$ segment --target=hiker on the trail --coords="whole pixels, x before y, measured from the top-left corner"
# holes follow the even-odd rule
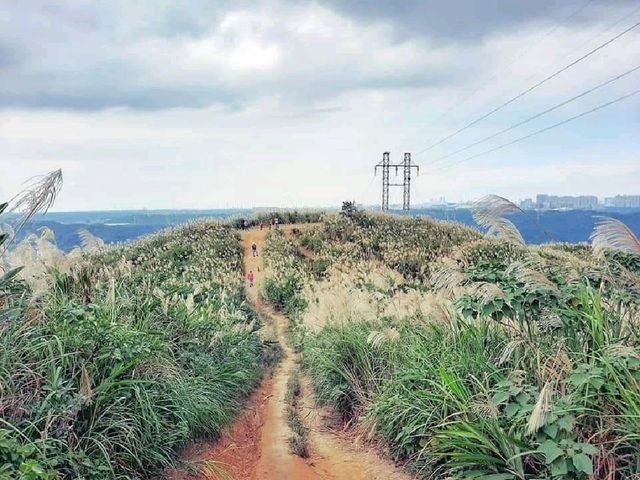
[[[249,224],[248,220],[245,219],[243,225],[244,225],[244,229],[247,230],[249,228]]]
[[[257,257],[258,255],[257,245],[254,241],[251,246],[252,250],[253,257]]]
[[[273,218],[270,218],[269,221],[269,229],[271,229],[273,225],[274,221]]]
[[[276,229],[277,227],[278,229],[279,222],[278,217],[275,217],[274,221]]]
[[[247,275],[247,279],[249,283],[249,287],[251,287],[253,286],[255,277],[253,272],[251,269]]]
[[[264,224],[263,220],[260,220],[259,223],[260,230],[263,230],[263,226]]]

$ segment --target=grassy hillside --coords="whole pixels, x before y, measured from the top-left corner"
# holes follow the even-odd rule
[[[295,325],[291,332],[320,401],[335,407],[345,420],[385,439],[393,455],[425,478],[443,478],[496,480],[554,478],[633,478],[640,475],[640,256],[621,252],[593,252],[590,246],[563,244],[527,246],[507,236],[503,238],[488,237],[460,225],[351,212],[347,215],[328,216],[318,228],[289,239],[273,232],[264,253],[269,267],[265,296],[291,316]]]
[[[21,275],[24,280],[5,281],[0,284],[0,478],[51,479],[159,478],[164,467],[175,463],[178,449],[191,439],[203,436],[215,437],[241,407],[243,399],[259,381],[265,349],[257,334],[259,320],[245,302],[242,269],[242,250],[238,235],[231,227],[208,220],[159,233],[133,244],[91,255],[62,256],[53,246],[47,232],[29,241],[39,248],[33,249],[27,243],[15,251],[11,262],[26,266]]]

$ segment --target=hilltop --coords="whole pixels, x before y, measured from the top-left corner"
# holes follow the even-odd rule
[[[628,478],[640,472],[634,459],[640,454],[637,419],[640,408],[640,253],[633,253],[632,232],[623,243],[620,223],[604,224],[596,233],[594,246],[559,243],[529,246],[504,214],[511,208],[493,198],[475,213],[491,234],[448,221],[366,213],[347,205],[343,213],[282,218],[286,228],[260,229],[256,217],[245,234],[232,222],[205,220],[161,231],[133,243],[110,247],[87,235],[83,247],[66,255],[56,248],[50,230],[19,245],[4,260],[26,268],[0,283],[2,417],[5,478],[223,478],[225,470],[236,478],[296,478],[472,478],[476,479],[593,478]],[[257,274],[257,284],[250,288],[243,279],[250,268]],[[236,438],[242,438],[245,450],[235,450]],[[250,253],[253,242],[258,244],[258,258]]]
[[[202,218],[222,220],[233,218],[251,218],[255,215],[260,215],[266,218],[274,215],[277,209],[255,211],[246,209],[222,209],[218,210],[189,210],[93,212],[57,212],[35,217],[23,230],[19,240],[46,227],[55,233],[57,247],[66,252],[81,245],[80,230],[86,230],[109,244],[130,241],[166,228]],[[566,210],[562,211],[520,212],[510,216],[526,241],[535,244],[552,242],[587,242],[599,217],[604,215],[619,219],[631,228],[636,234],[640,236],[640,211],[608,211]],[[457,222],[477,227],[470,209],[436,208],[413,208],[410,215]],[[402,211],[392,212],[401,216]]]

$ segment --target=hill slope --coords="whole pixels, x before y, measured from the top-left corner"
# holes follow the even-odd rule
[[[167,230],[130,245],[77,259],[57,258],[57,272],[23,271],[25,281],[15,281],[2,286],[0,308],[0,410],[2,414],[0,462],[0,477],[40,479],[59,478],[157,478],[166,466],[176,464],[177,452],[188,440],[202,436],[215,437],[242,407],[243,401],[260,380],[264,346],[257,334],[259,320],[245,302],[240,238],[231,227],[210,221]],[[40,285],[36,291],[29,285]]]
[[[637,435],[640,406],[640,255],[609,252],[605,258],[595,256],[589,247],[566,244],[523,246],[483,236],[464,227],[427,220],[404,219],[355,213],[350,216],[328,216],[320,227],[289,239],[275,233],[269,238],[265,252],[269,272],[264,295],[293,319],[295,344],[302,352],[303,371],[310,377],[319,400],[337,410],[346,423],[363,425],[385,440],[395,458],[407,461],[425,478],[526,479],[549,478],[630,478],[640,473],[640,439]]]

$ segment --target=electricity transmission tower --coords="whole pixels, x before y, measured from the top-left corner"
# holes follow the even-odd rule
[[[390,163],[390,153],[384,151],[382,161],[375,166],[374,172],[377,176],[378,167],[382,172],[382,211],[389,211],[389,187],[403,187],[403,211],[410,211],[410,194],[411,172],[414,167],[419,174],[419,166],[411,164],[411,153],[404,153],[404,158],[402,163],[394,164]],[[390,183],[390,171],[391,167],[395,168],[395,174],[398,175],[399,168],[403,168],[403,183]]]

